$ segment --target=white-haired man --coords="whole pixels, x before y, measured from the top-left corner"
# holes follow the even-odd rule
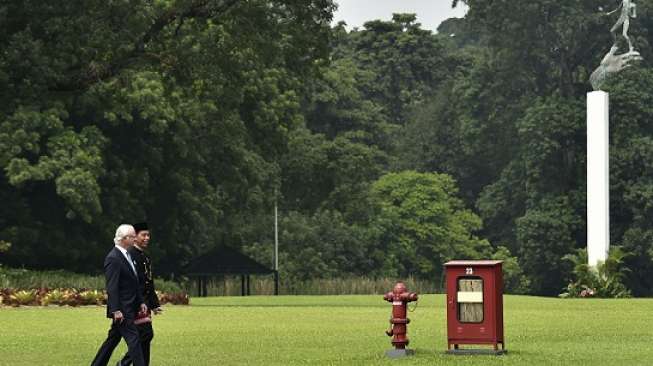
[[[152,273],[152,267],[151,260],[146,251],[148,249],[150,240],[150,231],[147,222],[140,222],[133,225],[136,235],[134,244],[128,251],[134,261],[138,275],[141,292],[145,302],[149,309],[155,314],[159,314],[163,311],[160,304],[155,290],[154,277]],[[135,322],[138,329],[143,356],[146,366],[150,366],[150,345],[154,335],[151,314],[147,313],[138,317]],[[116,366],[129,366],[132,362],[131,357],[128,352]]]
[[[114,240],[115,245],[105,258],[104,265],[106,280],[107,304],[107,317],[113,320],[108,336],[98,351],[91,365],[96,366],[106,366],[116,346],[120,343],[120,338],[124,338],[128,347],[128,351],[135,366],[145,366],[138,333],[134,320],[138,312],[147,312],[147,307],[144,303],[139,284],[136,269],[127,249],[132,246],[135,238],[134,226],[122,224],[117,228]]]

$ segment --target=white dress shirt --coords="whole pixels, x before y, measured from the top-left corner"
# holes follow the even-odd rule
[[[123,255],[127,260],[131,267],[135,275],[137,276],[137,272],[136,271],[135,266],[131,258],[131,257],[127,251],[127,250],[122,247],[118,245],[115,245],[115,246]]]

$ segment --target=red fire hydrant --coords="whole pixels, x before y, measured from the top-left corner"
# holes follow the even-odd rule
[[[406,335],[407,331],[407,325],[410,321],[407,317],[407,303],[418,300],[418,294],[409,292],[403,282],[397,282],[392,291],[385,294],[383,299],[393,304],[392,316],[390,320],[391,328],[385,332],[389,336],[394,336],[391,342],[395,348],[385,353],[390,357],[401,357],[413,354],[413,351],[405,348],[409,344],[409,340]]]

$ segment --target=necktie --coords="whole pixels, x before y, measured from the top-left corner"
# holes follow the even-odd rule
[[[136,272],[134,264],[130,255],[128,252],[125,252],[129,263],[135,275],[137,276],[137,272]]]

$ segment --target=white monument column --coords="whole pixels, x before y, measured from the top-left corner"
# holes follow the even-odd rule
[[[587,94],[587,242],[588,262],[589,266],[595,267],[599,261],[604,261],[608,258],[610,236],[609,231],[609,94],[600,90],[608,78],[618,73],[622,70],[643,59],[635,49],[627,33],[630,25],[630,18],[636,18],[636,6],[632,0],[622,0],[621,5],[615,10],[604,14],[609,15],[621,9],[619,17],[610,31],[614,38],[614,42],[609,52],[604,56],[599,65],[590,76],[590,83],[595,91]],[[619,48],[617,31],[621,28],[623,37],[627,41],[629,48],[628,53],[616,54]]]
[[[609,233],[609,94],[603,91],[594,91],[587,94],[587,241],[588,265],[595,267],[598,261],[605,261],[608,255],[610,238]]]

